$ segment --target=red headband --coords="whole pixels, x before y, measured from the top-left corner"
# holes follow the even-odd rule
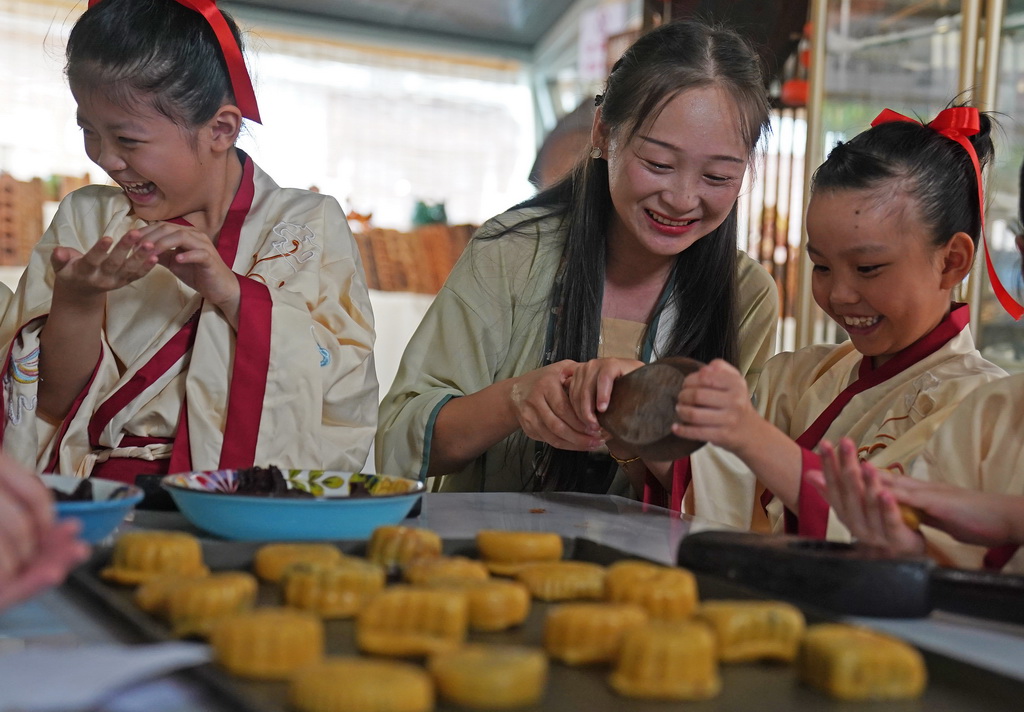
[[[978,189],[979,208],[982,224],[982,235],[987,269],[993,291],[1005,311],[1017,321],[1024,313],[1024,307],[1015,300],[1004,287],[995,270],[984,234],[984,201],[980,163],[976,152],[968,137],[977,134],[980,129],[980,119],[978,110],[973,107],[952,107],[941,111],[927,126],[962,146],[968,154],[974,167]],[[871,123],[872,127],[895,121],[903,121],[920,124],[921,122],[885,108]]]
[[[202,14],[214,32],[226,63],[236,104],[245,118],[261,123],[260,116],[253,86],[244,61],[241,50],[225,18],[216,5],[215,0],[175,0],[179,4]],[[102,0],[89,0],[88,7],[92,7]]]

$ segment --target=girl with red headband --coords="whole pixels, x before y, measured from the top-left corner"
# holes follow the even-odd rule
[[[72,29],[67,48],[67,73],[87,154],[117,186],[89,186],[67,196],[35,251],[5,321],[13,336],[5,353],[3,440],[5,450],[39,469],[133,481],[136,474],[267,465],[352,470],[362,467],[375,427],[377,385],[372,360],[372,315],[358,254],[339,204],[327,195],[279,187],[234,145],[244,119],[260,120],[236,25],[209,0],[94,0]]]
[[[837,448],[825,441],[820,445],[823,472],[812,472],[809,476],[856,539],[893,555],[930,554],[946,565],[1024,573],[1024,492],[1024,439],[1020,435],[1024,414],[1024,375],[1019,374],[982,386],[968,396],[934,434],[907,476],[860,461],[850,440],[841,439]],[[918,529],[905,523],[899,505],[911,506],[924,526]],[[1022,164],[1020,214],[1024,217],[1024,168]],[[1017,236],[1017,246],[1024,261],[1024,236]]]
[[[817,305],[850,335],[845,343],[816,345],[774,357],[766,365],[750,399],[743,378],[730,365],[716,360],[687,378],[678,396],[674,434],[711,443],[672,468],[648,477],[648,498],[720,522],[764,531],[785,530],[821,538],[845,539],[849,534],[805,474],[821,466],[815,449],[822,438],[850,437],[861,460],[904,471],[959,402],[975,388],[1006,375],[979,355],[969,331],[968,305],[952,302],[952,294],[970,271],[983,227],[981,168],[993,157],[989,118],[969,107],[954,107],[926,125],[886,111],[871,129],[836,147],[814,175],[806,223],[808,254],[813,264],[812,291]]]

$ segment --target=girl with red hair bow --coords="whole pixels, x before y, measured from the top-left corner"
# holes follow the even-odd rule
[[[69,34],[66,69],[87,154],[117,186],[89,186],[67,196],[37,247],[7,314],[2,428],[4,449],[34,468],[132,481],[137,474],[276,464],[283,467],[355,470],[363,465],[376,424],[377,385],[372,361],[373,317],[358,254],[340,206],[332,197],[279,187],[234,145],[244,119],[261,120],[234,22],[210,0],[93,0]]]
[[[789,531],[820,538],[847,539],[849,533],[807,476],[822,465],[815,449],[822,439],[850,438],[860,459],[905,472],[939,426],[971,391],[1006,374],[980,356],[969,331],[968,305],[953,302],[953,293],[970,271],[983,227],[982,168],[992,157],[989,117],[970,107],[952,107],[926,125],[888,111],[879,116],[872,128],[835,147],[814,176],[806,223],[814,300],[850,337],[845,343],[816,345],[774,357],[766,365],[750,399],[743,379],[726,363],[715,361],[687,378],[678,396],[674,434],[711,443],[669,471],[648,477],[648,497],[715,521],[766,531]]]
[[[969,395],[937,430],[907,475],[875,467],[871,462],[860,461],[849,439],[841,439],[836,447],[826,441],[821,443],[822,472],[810,472],[808,480],[822,492],[854,537],[895,557],[931,553],[943,563],[965,568],[984,568],[1020,574],[1024,569],[1024,468],[1024,439],[1020,435],[1024,414],[1024,374],[1016,374],[981,387]],[[904,520],[905,507],[910,507],[923,526],[915,527]],[[1022,164],[1019,214],[1024,217],[1024,168]],[[1017,247],[1024,261],[1024,235],[1017,235]]]

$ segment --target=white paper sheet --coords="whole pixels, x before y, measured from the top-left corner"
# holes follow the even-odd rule
[[[102,700],[118,690],[150,678],[166,674],[178,669],[205,663],[210,660],[209,647],[197,643],[169,642],[149,645],[119,645],[115,644],[89,645],[71,648],[34,647],[0,656],[0,712],[79,712],[96,707]]]

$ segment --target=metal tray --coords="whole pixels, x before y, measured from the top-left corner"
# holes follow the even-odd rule
[[[723,693],[709,701],[685,703],[685,708],[694,712],[724,712],[728,711],[791,712],[818,710],[888,712],[962,712],[1015,709],[1024,697],[1024,683],[946,657],[924,651],[930,684],[920,700],[901,702],[847,703],[834,701],[819,692],[799,685],[793,665],[770,663],[722,665]],[[69,579],[69,588],[80,596],[116,635],[128,641],[157,641],[170,639],[169,630],[159,621],[140,611],[132,601],[133,589],[111,585],[100,579],[97,572],[108,562],[110,549],[101,549]],[[552,661],[547,691],[537,712],[560,712],[585,709],[594,712],[662,712],[683,707],[682,703],[639,701],[616,696],[606,682],[608,666],[571,667]],[[241,712],[280,712],[288,709],[286,683],[254,682],[232,676],[213,665],[205,665],[180,673],[219,702],[219,709]],[[214,570],[249,569],[254,554],[261,543],[204,541],[205,562]],[[529,618],[522,628],[500,633],[470,633],[470,640],[497,643],[518,643],[541,646],[544,616],[549,605],[535,601]],[[582,538],[567,538],[566,558],[605,564],[632,557],[620,551]],[[697,573],[701,598],[765,598],[760,594],[722,578]],[[355,654],[354,624],[350,621],[327,621],[327,654]],[[476,556],[475,543],[467,540],[445,541],[445,553]],[[260,603],[267,605],[281,603],[277,586],[261,584]],[[800,603],[810,624],[830,619],[830,615]],[[365,542],[335,542],[346,554],[365,554]],[[439,702],[438,712],[456,712],[459,708]]]

